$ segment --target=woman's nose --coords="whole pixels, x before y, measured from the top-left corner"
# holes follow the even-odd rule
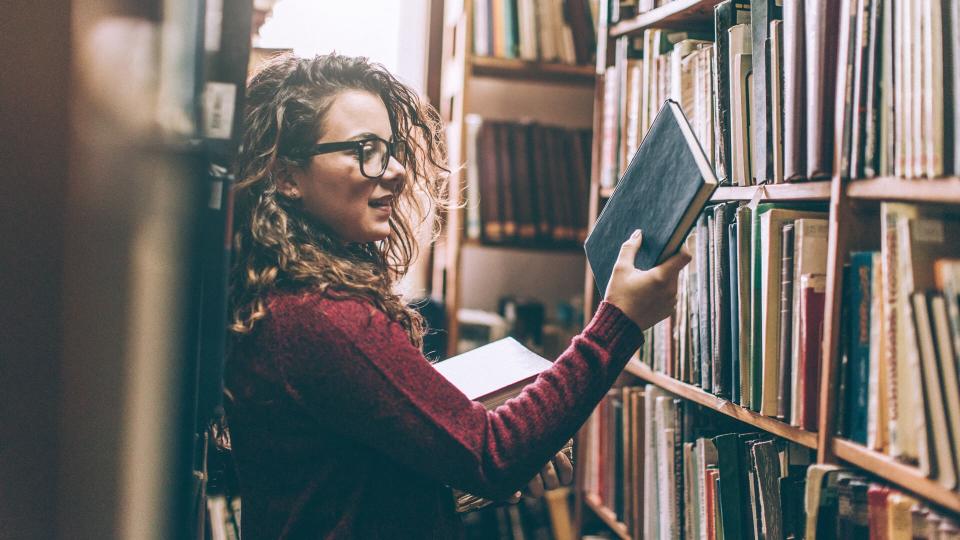
[[[402,178],[405,173],[405,166],[392,156],[388,160],[388,165],[380,179],[390,181]]]

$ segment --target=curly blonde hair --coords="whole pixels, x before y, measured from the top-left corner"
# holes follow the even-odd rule
[[[234,248],[235,260],[231,274],[231,331],[239,336],[251,333],[257,321],[267,316],[265,297],[272,291],[310,289],[338,296],[365,299],[402,325],[414,345],[421,348],[424,329],[423,318],[396,294],[392,285],[408,270],[418,251],[414,230],[429,214],[430,208],[446,209],[446,152],[439,113],[380,65],[364,59],[331,54],[301,59],[288,54],[272,60],[251,79],[247,92],[246,127],[236,168]],[[350,90],[364,90],[380,97],[386,107],[394,137],[407,145],[406,172],[398,191],[389,222],[391,233],[383,242],[346,243],[338,239],[334,232],[313,218],[295,201],[279,195],[277,181],[285,167],[306,167],[310,158],[295,157],[318,140],[329,106],[340,93]],[[440,222],[433,222],[432,240],[440,234]]]

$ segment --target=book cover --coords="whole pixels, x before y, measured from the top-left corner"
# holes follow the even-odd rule
[[[783,38],[784,42],[783,59],[784,129],[783,139],[784,167],[784,179],[788,182],[803,180],[806,174],[806,82],[805,41],[806,37],[804,11],[805,2],[801,0],[783,0]]]
[[[455,356],[433,365],[437,371],[471,400],[482,402],[489,409],[494,408],[517,394],[541,373],[552,366],[551,362],[530,350],[513,338],[508,337]]]
[[[511,147],[510,157],[511,173],[509,177],[509,183],[515,203],[516,230],[518,239],[522,241],[531,241],[536,238],[537,226],[536,204],[534,197],[534,179],[530,177],[530,161],[537,158],[528,146],[530,125],[520,124],[508,124],[507,128],[510,132]]]
[[[504,237],[504,219],[501,213],[502,204],[498,189],[499,165],[497,156],[499,149],[498,138],[500,134],[494,122],[486,121],[480,126],[478,134],[478,169],[480,198],[479,203],[481,222],[481,236],[484,241],[494,243],[502,241]]]
[[[826,259],[829,225],[827,220],[819,219],[799,219],[794,222],[795,231],[794,254],[794,271],[793,312],[799,314],[800,290],[800,284],[799,277],[806,274],[826,274]],[[801,372],[798,365],[799,361],[801,343],[800,338],[800,316],[792,318],[791,369],[793,390],[791,394],[795,396],[802,395],[796,388],[802,383],[798,376]],[[799,414],[800,402],[795,398],[791,403],[791,425],[801,425],[794,422]]]
[[[936,351],[940,375],[942,382],[948,425],[952,441],[954,456],[960,451],[960,378],[957,367],[957,353],[953,346],[946,305],[943,293],[935,292],[929,295],[930,314],[936,345]],[[956,468],[960,469],[960,463],[955,463]]]
[[[535,184],[534,192],[537,209],[537,235],[538,241],[549,242],[560,239],[554,235],[557,223],[552,202],[552,192],[554,188],[554,183],[546,157],[549,153],[546,138],[546,127],[535,124],[529,129],[529,146],[534,157],[530,161],[530,174]]]
[[[748,23],[731,26],[728,31],[729,76],[730,80],[729,94],[730,104],[730,141],[731,183],[740,186],[754,184],[751,169],[752,158],[750,149],[751,133],[749,129],[751,114],[749,107],[747,77],[752,71],[752,50],[751,25]]]
[[[728,225],[728,239],[727,244],[728,248],[729,302],[729,321],[728,328],[730,336],[729,340],[730,348],[729,358],[730,362],[731,389],[731,400],[735,403],[740,403],[742,399],[741,392],[740,343],[740,323],[739,319],[740,303],[739,288],[738,225],[735,220],[736,208],[733,217],[734,221]]]
[[[783,538],[782,521],[782,511],[780,504],[779,482],[780,478],[780,464],[776,444],[773,440],[755,443],[752,448],[753,457],[756,468],[761,524],[761,535],[757,538]]]
[[[771,156],[770,175],[768,179],[774,183],[784,183],[783,150],[783,120],[784,116],[783,99],[783,20],[772,20],[770,24],[769,53],[769,79],[770,97],[769,116],[770,120],[769,127],[771,144],[770,148]]]
[[[716,177],[679,107],[675,102],[667,101],[661,110],[600,215],[584,246],[601,298],[604,293],[622,244],[637,228],[644,231],[643,243],[634,262],[639,269],[650,269],[676,252],[717,185]]]
[[[712,207],[707,207],[699,217],[697,223],[696,247],[697,253],[697,296],[699,324],[700,379],[699,383],[702,389],[708,392],[712,391],[712,345],[710,291],[711,276],[710,269],[710,239],[709,216],[712,212]]]
[[[806,123],[807,141],[806,178],[810,180],[830,178],[833,167],[833,124],[835,105],[835,99],[841,5],[841,0],[813,0],[805,2],[805,33],[808,39],[805,40],[806,76],[806,103],[807,119]]]
[[[874,252],[855,252],[850,255],[850,267],[849,280],[844,286],[849,304],[849,317],[846,323],[851,326],[847,333],[848,341],[847,387],[844,405],[846,410],[845,418],[847,422],[845,432],[850,439],[863,445],[867,445],[867,428],[870,348],[871,310],[872,300],[871,296],[874,256]]]
[[[740,24],[750,24],[750,3],[725,0],[714,7],[714,40],[717,44],[714,48],[716,70],[714,74],[714,123],[717,154],[716,162],[717,177],[728,183],[732,177],[732,166],[730,148],[730,127],[733,121],[730,114],[730,42],[728,33],[731,27]]]
[[[517,232],[516,205],[513,195],[512,182],[512,155],[511,150],[514,146],[513,134],[508,123],[504,122],[497,122],[491,124],[495,131],[497,144],[495,158],[497,165],[496,183],[497,187],[497,201],[499,201],[499,212],[502,219],[503,240],[512,241],[516,239]]]
[[[752,402],[752,370],[753,324],[751,319],[753,302],[753,284],[751,272],[753,258],[752,253],[752,218],[753,210],[747,205],[739,207],[736,212],[737,232],[737,279],[739,292],[738,297],[739,308],[738,319],[739,341],[740,391],[740,405],[747,406]]]
[[[805,540],[828,540],[836,538],[837,498],[838,477],[846,472],[835,465],[820,464],[810,465],[807,471],[805,505],[807,512]]]
[[[716,461],[719,472],[719,495],[720,513],[723,523],[724,537],[735,538],[743,538],[742,508],[743,494],[741,487],[741,477],[743,473],[740,468],[738,456],[739,440],[739,434],[731,433],[714,437],[713,442],[716,452]]]
[[[916,292],[911,296],[917,344],[920,355],[924,407],[928,422],[930,438],[929,446],[930,450],[932,478],[948,489],[954,489],[957,485],[956,455],[953,446],[953,441],[944,392],[944,382],[938,360],[926,292]]]
[[[713,390],[717,396],[727,399],[732,397],[732,361],[730,353],[731,321],[730,317],[732,296],[737,292],[729,287],[731,270],[729,253],[732,247],[729,243],[728,228],[731,222],[735,217],[736,203],[723,203],[714,207],[713,253],[716,281],[713,309],[714,333],[716,337],[714,341]]]
[[[782,241],[781,273],[780,316],[779,359],[780,364],[777,400],[777,417],[789,423],[791,419],[789,414],[792,399],[791,386],[793,375],[791,370],[793,365],[791,354],[791,334],[793,326],[793,294],[794,266],[793,262],[794,252],[795,228],[794,223],[787,223],[781,229]]]
[[[753,98],[750,105],[751,116],[752,166],[755,183],[761,184],[773,179],[772,162],[772,131],[771,84],[766,53],[768,49],[770,34],[770,21],[782,18],[780,2],[776,0],[752,0],[751,5],[751,25],[753,88]]]
[[[469,114],[464,119],[467,140],[466,147],[466,186],[467,192],[466,196],[467,202],[465,213],[465,228],[467,238],[477,240],[481,238],[482,222],[480,212],[481,197],[479,164],[480,160],[479,149],[479,135],[483,121],[479,115]]]
[[[805,274],[800,277],[801,301],[799,305],[800,333],[800,344],[798,366],[799,380],[796,400],[799,404],[797,425],[806,431],[816,431],[818,427],[819,394],[820,382],[820,368],[822,361],[823,322],[824,317],[826,276],[822,274]]]

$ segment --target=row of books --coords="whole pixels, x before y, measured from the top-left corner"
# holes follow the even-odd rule
[[[958,355],[960,348],[960,249],[960,215],[948,213],[946,208],[899,203],[882,203],[880,213],[879,250],[853,252],[844,274],[839,408],[838,433],[851,440],[918,466],[923,472],[949,489],[957,489],[960,446],[960,385]]]
[[[813,457],[808,449],[763,433],[736,433],[732,421],[709,422],[695,404],[678,399],[654,385],[642,387],[624,387],[611,392],[590,419],[586,433],[585,491],[595,495],[625,523],[632,538],[674,539],[679,538],[737,539],[802,538],[804,528],[803,501],[805,472]]]
[[[537,498],[523,497],[518,503],[490,506],[460,515],[464,526],[464,540],[531,540],[535,539],[552,540],[573,540],[572,521],[569,509],[569,500],[570,490],[566,487],[547,492],[543,497]]]
[[[900,538],[947,539],[960,538],[957,517],[927,505],[893,487],[873,481],[860,472],[832,465],[812,464],[812,451],[765,433],[728,431],[730,426],[704,421],[697,405],[679,399],[653,385],[612,389],[591,417],[586,428],[584,487],[625,524],[630,538],[679,539],[833,539]]]
[[[828,228],[827,215],[819,205],[759,202],[746,204],[730,202],[708,206],[686,240],[694,259],[681,271],[675,315],[647,330],[647,339],[641,351],[640,359],[658,371],[752,410],[808,430],[816,430],[825,297],[825,281]]]
[[[954,125],[960,118],[956,87],[960,87],[960,46],[954,23],[960,15],[958,0],[866,0],[862,2],[840,2],[836,0],[755,0],[748,2],[725,0],[715,7],[714,33],[701,34],[650,29],[640,38],[619,38],[615,64],[605,72],[600,185],[612,186],[638,146],[661,102],[668,97],[679,102],[716,168],[718,177],[735,186],[831,178],[834,168],[834,122],[842,122],[840,171],[853,178],[896,175],[911,178],[945,176],[960,170],[960,138],[953,136]],[[846,105],[836,114],[838,94]]]
[[[466,120],[467,152],[466,159],[466,237],[491,245],[574,246],[582,242],[587,234],[591,130],[563,128],[532,123],[520,123],[488,120],[476,115],[467,115]]]
[[[958,517],[934,508],[899,490],[873,480],[857,471],[830,465],[817,465],[809,466],[806,475],[806,538],[881,539],[926,539],[949,540],[960,539],[960,521]]]
[[[505,58],[517,58],[529,61],[556,62],[570,64],[590,64],[595,56],[597,19],[600,0],[473,0],[473,47],[475,55]]]

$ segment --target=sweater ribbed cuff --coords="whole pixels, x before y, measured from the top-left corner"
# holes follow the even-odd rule
[[[599,306],[593,318],[584,331],[606,347],[613,358],[630,357],[643,343],[643,334],[638,325],[634,322],[615,305],[606,301],[602,301]]]

